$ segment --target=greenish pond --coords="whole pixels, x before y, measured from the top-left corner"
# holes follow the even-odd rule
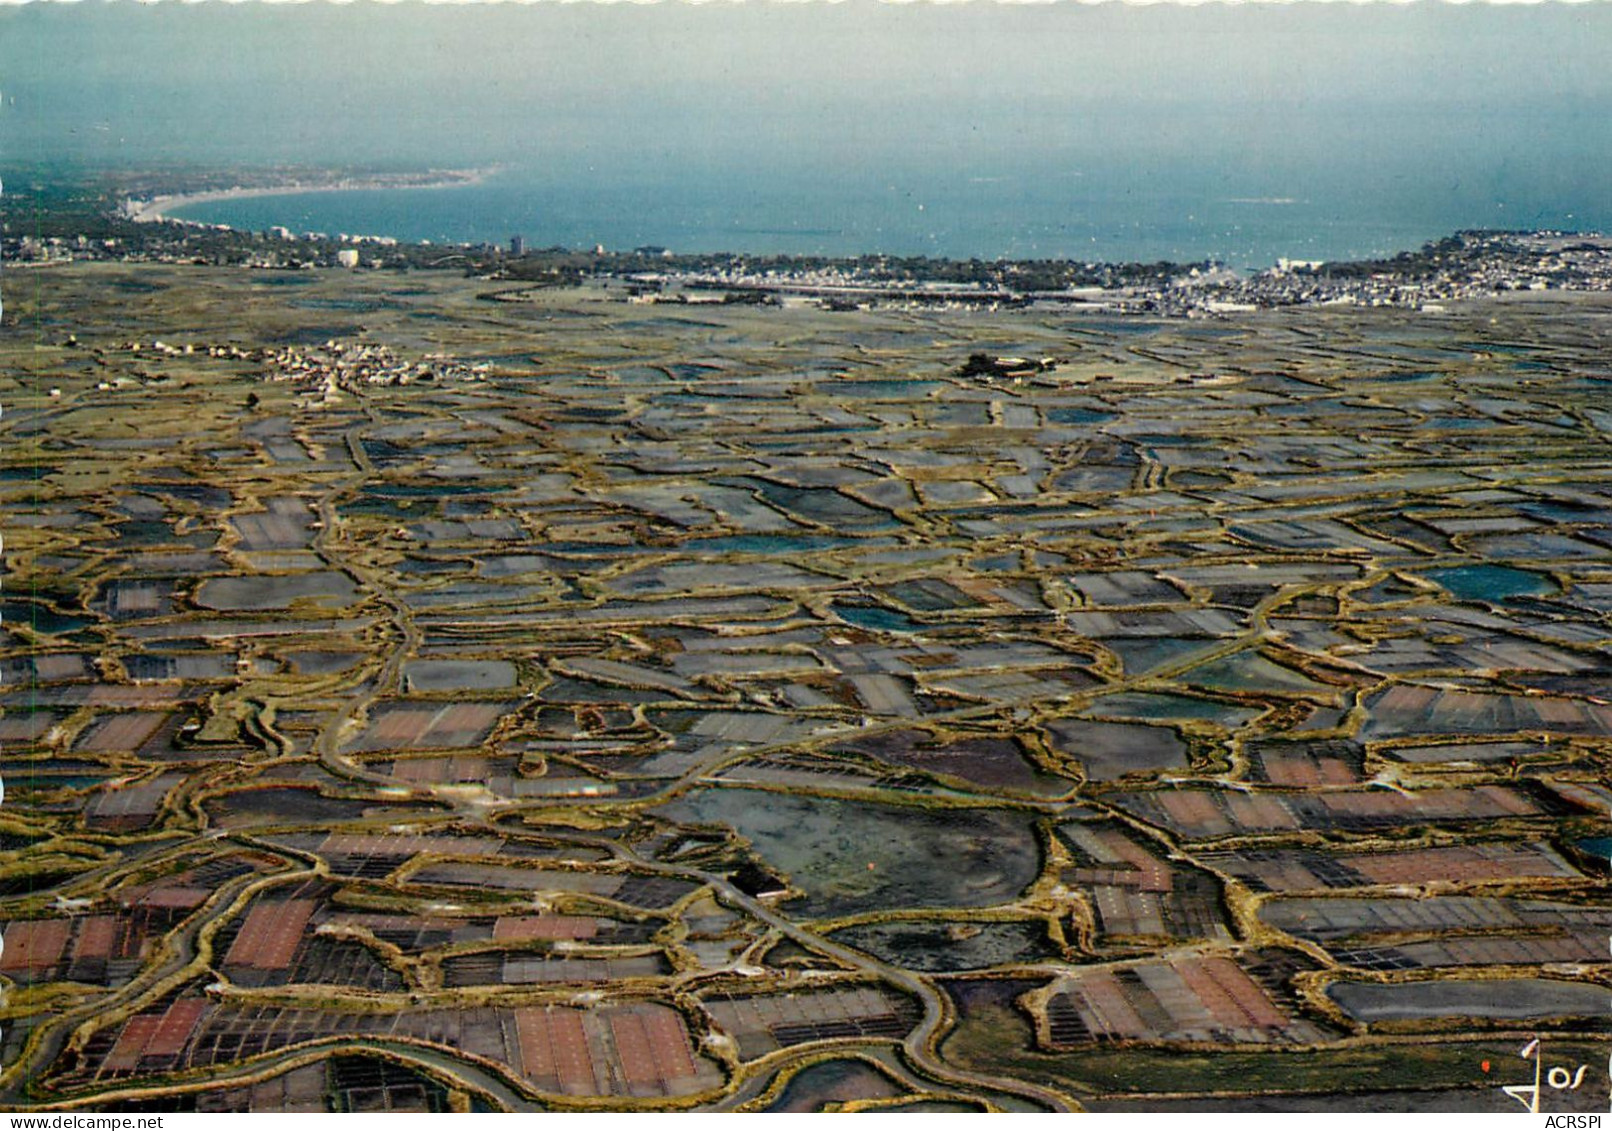
[[[1558,587],[1548,576],[1531,571],[1496,565],[1479,565],[1429,570],[1427,576],[1446,589],[1459,600],[1475,600],[1499,602],[1518,596],[1542,596],[1558,592]]]
[[[835,603],[830,606],[831,611],[843,621],[857,627],[877,631],[912,633],[923,631],[927,626],[899,612],[878,605],[848,605]]]

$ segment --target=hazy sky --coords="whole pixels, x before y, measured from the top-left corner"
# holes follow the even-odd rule
[[[1558,149],[1577,135],[1603,159],[1612,101],[1612,5],[1353,5],[1010,5],[770,4],[300,5],[85,2],[0,8],[0,138],[6,161],[65,158],[122,164],[176,158],[206,161],[394,161],[575,160],[598,154],[626,162],[708,155],[765,160],[805,147],[817,163],[853,162],[872,149],[917,157],[959,147],[979,160],[1011,160],[1025,148],[1121,151],[1132,161],[1210,144],[1253,160],[1302,161],[1309,148],[1364,145],[1391,156],[1400,138],[1460,148],[1515,145],[1542,134]]]

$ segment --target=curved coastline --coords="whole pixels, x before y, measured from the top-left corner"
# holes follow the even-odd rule
[[[499,169],[493,168],[446,171],[427,180],[409,180],[391,176],[354,177],[308,183],[294,181],[260,186],[233,186],[229,188],[183,193],[159,194],[146,199],[128,198],[123,201],[122,210],[125,217],[137,223],[166,222],[226,229],[230,226],[172,216],[174,210],[195,205],[263,197],[332,192],[414,189],[422,190],[461,187],[479,184]]]

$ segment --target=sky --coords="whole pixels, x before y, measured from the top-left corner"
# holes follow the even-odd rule
[[[1369,146],[1390,157],[1402,140],[1457,149],[1547,136],[1554,147],[1603,144],[1612,97],[1612,5],[1290,4],[1193,6],[816,3],[438,5],[82,2],[0,7],[0,160],[62,160],[135,165],[152,161],[461,163],[515,158],[585,160],[591,152],[631,163],[713,154],[760,161],[801,150],[828,172],[875,152],[1011,161],[1027,152],[1116,149],[1141,163],[1202,144],[1258,161],[1302,163],[1315,147]]]

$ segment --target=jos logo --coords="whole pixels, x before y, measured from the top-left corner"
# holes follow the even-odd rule
[[[1520,1050],[1520,1057],[1533,1060],[1535,1069],[1534,1079],[1531,1084],[1503,1085],[1500,1090],[1521,1104],[1530,1113],[1539,1114],[1542,1093],[1547,1089],[1559,1092],[1576,1091],[1583,1083],[1589,1065],[1580,1064],[1572,1068],[1562,1065],[1551,1066],[1547,1071],[1544,1066],[1544,1055],[1540,1039],[1535,1038]],[[1599,1117],[1587,1117],[1596,1120],[1593,1124],[1582,1124],[1587,1127],[1600,1125]]]

